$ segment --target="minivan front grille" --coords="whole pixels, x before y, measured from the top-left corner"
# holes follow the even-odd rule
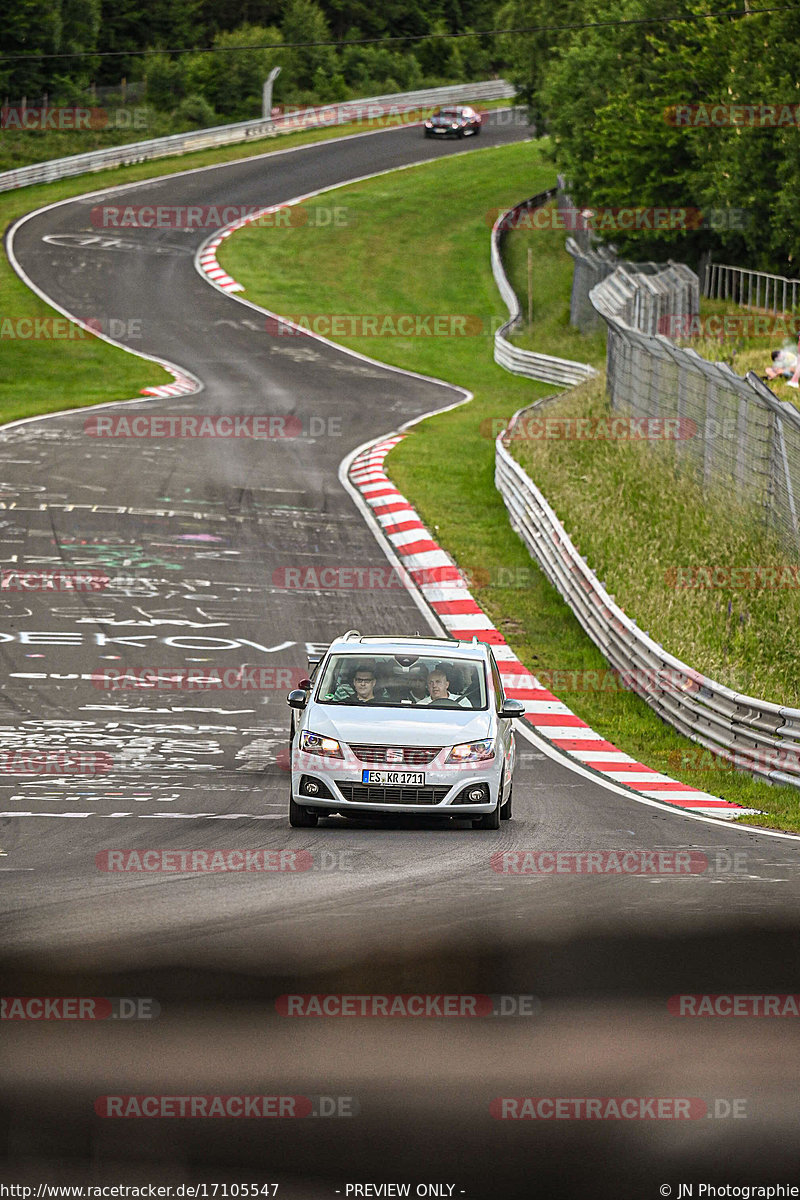
[[[337,780],[337,786],[347,801],[359,803],[419,805],[423,806],[438,805],[451,789],[447,786],[432,786],[428,787],[367,785]]]
[[[379,744],[350,744],[350,748],[358,759],[363,762],[373,764],[388,764],[393,766],[408,765],[428,765],[440,752],[443,747],[398,747]],[[387,757],[387,751],[392,751],[392,757]],[[394,756],[399,753],[403,758]]]

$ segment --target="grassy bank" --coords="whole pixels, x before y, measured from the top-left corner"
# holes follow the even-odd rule
[[[575,686],[558,687],[558,694],[577,713],[628,753],[689,783],[742,804],[767,811],[764,824],[800,830],[797,791],[771,787],[734,772],[681,766],[682,755],[693,765],[696,747],[659,720],[645,703],[629,692],[584,686],[590,672],[602,673],[606,663],[510,528],[506,511],[494,486],[494,448],[487,424],[551,389],[514,378],[492,363],[490,338],[342,338],[343,343],[383,361],[460,383],[475,392],[474,401],[417,425],[388,458],[389,473],[462,568],[486,583],[475,594],[522,660],[533,672],[574,672]],[[251,227],[229,239],[222,252],[223,266],[245,285],[248,298],[282,313],[457,313],[505,315],[489,269],[487,213],[545,188],[552,178],[535,144],[494,149],[465,159],[450,159],[337,191],[330,202],[346,205],[355,218],[346,228],[324,230],[320,239],[281,241],[274,230]],[[546,331],[555,311],[561,321],[568,299],[569,273],[562,272],[556,289],[551,258],[534,257],[534,296],[551,298],[550,308],[542,301],[534,313],[533,344],[539,347],[537,319]],[[602,348],[597,339],[576,334],[553,350],[576,359],[602,361]],[[431,212],[452,212],[452,195],[459,195],[458,218],[447,224],[427,219]],[[592,498],[592,489],[573,472],[570,488]],[[629,543],[647,554],[646,530],[639,528]],[[610,482],[622,503],[628,481],[618,473]]]
[[[532,439],[514,442],[513,453],[544,492],[578,546],[620,605],[674,655],[731,689],[795,707],[800,706],[800,649],[793,634],[800,622],[800,591],[786,572],[782,586],[774,586],[788,562],[785,550],[731,494],[704,496],[694,477],[680,471],[672,443],[610,440]],[[548,417],[603,419],[610,414],[601,383],[593,381],[548,406]],[[732,574],[733,568],[751,568],[749,573]],[[714,577],[702,571],[713,566]]]

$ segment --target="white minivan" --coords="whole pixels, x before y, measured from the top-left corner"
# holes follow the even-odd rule
[[[294,827],[315,827],[320,816],[393,814],[439,816],[471,821],[473,828],[498,830],[501,819],[510,819],[515,751],[512,721],[524,714],[524,704],[504,696],[501,677],[488,644],[431,637],[366,637],[352,630],[333,642],[314,668],[311,678],[286,698],[292,709],[290,824]]]

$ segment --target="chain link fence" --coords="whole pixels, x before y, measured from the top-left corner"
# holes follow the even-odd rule
[[[700,280],[684,263],[636,263],[618,260],[613,247],[600,246],[588,227],[581,228],[581,217],[560,181],[559,208],[566,216],[572,213],[566,247],[574,262],[570,323],[585,331],[604,321],[607,328],[607,388],[612,407],[635,418],[676,419],[680,435],[674,444],[679,461],[693,473],[705,490],[734,488],[739,498],[753,504],[795,560],[800,550],[800,412],[790,403],[781,401],[753,371],[741,378],[724,362],[709,362],[689,347],[680,347],[661,331],[681,329],[685,320],[699,314]],[[784,309],[796,301],[790,282],[781,277],[712,265],[705,271],[703,293],[762,306],[769,300]]]
[[[699,279],[685,265],[618,262],[613,250],[593,246],[591,230],[582,230],[567,197],[572,216],[562,227],[577,231],[566,246],[574,261],[573,312],[604,321],[607,327],[607,385],[613,407],[635,418],[673,420],[677,454],[707,488],[724,486],[750,498],[759,506],[796,558],[798,549],[798,490],[800,486],[800,411],[780,400],[752,373],[742,379],[727,364],[708,362],[690,348],[681,348],[657,331],[665,317],[692,316],[699,310]],[[800,710],[778,705],[727,688],[673,657],[624,613],[579,553],[543,495],[510,452],[516,422],[548,401],[538,401],[531,409],[518,412],[496,441],[496,482],[516,531],[605,657],[660,716],[686,736],[738,768],[762,778],[800,788]],[[526,203],[547,203],[547,193]]]
[[[755,503],[794,559],[800,548],[798,532],[798,499],[800,495],[800,413],[792,404],[779,400],[752,371],[742,379],[726,363],[706,361],[690,348],[681,348],[657,331],[664,304],[693,303],[694,285],[685,278],[690,269],[673,264],[655,276],[630,271],[625,263],[590,291],[590,301],[607,324],[607,385],[612,407],[638,418],[677,419],[681,433],[675,444],[680,462],[690,469],[705,489],[735,488],[739,498]]]

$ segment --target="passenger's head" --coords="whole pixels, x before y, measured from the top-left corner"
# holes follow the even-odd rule
[[[373,697],[376,678],[375,671],[371,663],[358,665],[353,677],[353,685],[357,698],[361,700],[372,699]]]

